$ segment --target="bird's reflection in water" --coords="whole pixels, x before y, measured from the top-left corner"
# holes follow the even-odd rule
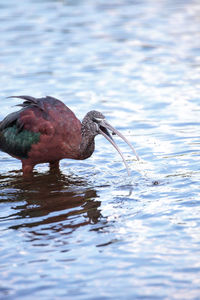
[[[13,172],[8,176],[0,175],[0,180],[1,184],[0,189],[0,202],[5,202],[10,203],[11,214],[5,218],[10,221],[8,228],[13,229],[27,228],[30,233],[38,236],[42,233],[53,231],[69,234],[79,227],[84,225],[98,223],[102,217],[99,207],[100,209],[101,202],[97,200],[97,193],[93,188],[89,187],[87,182],[85,179],[78,177],[66,176],[59,172],[55,173],[51,171],[43,174],[38,173],[31,178],[24,179],[19,172]]]

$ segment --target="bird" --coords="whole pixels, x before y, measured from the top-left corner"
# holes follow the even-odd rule
[[[24,101],[17,105],[21,107],[18,111],[8,114],[0,123],[0,150],[7,153],[14,158],[21,160],[22,164],[22,169],[23,175],[32,175],[35,165],[42,163],[49,163],[50,169],[54,168],[59,169],[59,161],[66,158],[70,159],[83,160],[91,156],[95,148],[95,137],[99,134],[103,135],[115,148],[120,155],[124,163],[128,173],[130,175],[128,166],[122,153],[111,135],[117,135],[123,139],[130,147],[139,161],[139,158],[134,148],[126,138],[117,130],[108,123],[104,115],[100,112],[93,110],[87,113],[81,122],[70,109],[61,101],[53,97],[49,96],[38,98],[25,95],[20,96],[10,96],[7,98],[18,98]]]

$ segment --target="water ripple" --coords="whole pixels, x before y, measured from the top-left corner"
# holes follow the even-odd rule
[[[35,96],[51,95],[61,99],[82,119],[88,110],[96,109],[103,112],[109,121],[125,135],[135,147],[140,157],[138,163],[123,142],[114,137],[125,156],[131,171],[131,178],[127,175],[120,157],[103,137],[96,137],[96,150],[92,157],[85,161],[62,160],[60,173],[50,173],[46,164],[35,167],[34,178],[25,180],[22,176],[20,162],[4,153],[0,153],[0,206],[1,256],[0,260],[1,278],[0,299],[31,299],[37,297],[45,299],[60,298],[93,299],[199,299],[200,270],[199,255],[200,236],[199,231],[200,196],[199,189],[200,172],[199,167],[199,130],[200,92],[199,77],[200,61],[199,16],[200,6],[198,1],[142,1],[116,0],[112,2],[100,1],[66,1],[32,0],[16,2],[1,0],[0,33],[1,119],[10,112],[16,110],[17,99],[5,99],[12,94],[29,94]]]

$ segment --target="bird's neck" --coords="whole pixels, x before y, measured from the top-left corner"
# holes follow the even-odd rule
[[[81,158],[79,159],[85,159],[91,156],[94,151],[95,147],[94,136],[91,136],[83,127],[82,130],[82,140],[80,146],[80,154]]]

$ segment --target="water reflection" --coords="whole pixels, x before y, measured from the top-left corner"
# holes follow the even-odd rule
[[[180,298],[199,299],[199,285],[200,271],[199,254],[200,238],[199,234],[200,222],[199,183],[200,179],[199,164],[199,68],[200,64],[199,45],[199,1],[172,0],[156,1],[141,1],[119,0],[110,3],[105,0],[89,1],[72,1],[38,0],[18,1],[10,0],[1,5],[1,36],[0,45],[1,105],[0,120],[13,109],[18,102],[10,99],[9,106],[4,97],[15,94],[29,94],[35,96],[51,95],[63,100],[81,120],[87,111],[95,109],[104,112],[110,122],[117,127],[135,146],[141,158],[139,164],[132,160],[126,147],[119,140],[119,145],[126,157],[132,170],[132,179],[126,179],[125,171],[118,156],[100,136],[96,140],[96,151],[90,159],[84,162],[62,163],[62,172],[67,175],[45,173],[45,166],[39,167],[31,180],[25,181],[19,172],[7,171],[19,168],[19,163],[0,152],[0,234],[1,254],[0,267],[1,279],[0,298],[25,299],[36,297],[44,299],[61,299],[94,299],[98,298],[121,299],[163,299]]]
[[[51,229],[51,227],[59,231],[68,229],[68,233],[73,231],[77,228],[92,223],[97,223],[101,217],[100,207],[101,202],[96,200],[97,196],[96,190],[89,186],[83,178],[77,177],[69,177],[59,173],[48,172],[43,174],[37,174],[31,178],[25,179],[22,177],[20,172],[12,172],[10,176],[1,175],[0,198],[0,203],[6,202],[10,204],[11,213],[8,215],[0,219],[2,221],[6,220],[8,222],[10,221],[12,225],[8,226],[9,229],[18,229],[23,227],[34,228],[36,231],[35,227],[40,230],[46,228]]]

